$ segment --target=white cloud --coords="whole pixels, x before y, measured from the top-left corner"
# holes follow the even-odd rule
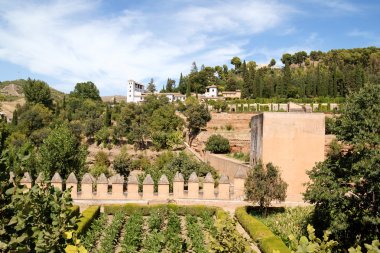
[[[100,15],[101,2],[86,0],[59,0],[42,4],[38,2],[0,2],[0,59],[25,67],[34,73],[50,76],[59,82],[72,85],[54,85],[57,89],[71,90],[76,82],[91,80],[95,82],[102,94],[123,93],[127,79],[146,80],[153,77],[160,82],[189,70],[192,61],[209,65],[221,64],[233,56],[246,54],[244,47],[247,42],[247,35],[260,33],[282,25],[284,21],[283,17],[296,10],[275,1],[214,1],[191,6],[180,9],[172,16],[163,16],[158,21],[156,13],[131,10],[126,9],[116,15]]]
[[[360,10],[360,7],[356,4],[354,4],[346,0],[310,0],[317,3],[321,5],[326,7],[335,12],[356,12]]]

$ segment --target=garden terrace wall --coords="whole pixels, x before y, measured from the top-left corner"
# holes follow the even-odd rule
[[[150,175],[145,176],[142,186],[142,192],[139,192],[139,181],[135,175],[130,175],[126,180],[121,176],[117,174],[108,178],[102,173],[97,179],[87,172],[79,182],[72,172],[64,182],[57,172],[54,176],[54,181],[46,182],[39,181],[35,183],[43,186],[43,184],[50,184],[60,189],[67,189],[71,188],[71,195],[74,200],[108,200],[123,201],[121,200],[136,201],[141,200],[148,201],[152,200],[185,199],[214,200],[238,200],[244,198],[244,183],[246,175],[245,171],[238,170],[231,181],[226,175],[222,175],[216,188],[213,178],[210,173],[205,177],[205,181],[202,185],[194,171],[186,183],[181,173],[177,173],[174,178],[172,183],[174,191],[170,192],[169,182],[166,175],[162,175],[160,179],[157,183],[157,192],[153,191],[155,183]],[[22,184],[29,188],[32,186],[33,182],[28,172],[25,174],[21,181]],[[80,187],[81,191],[77,191]],[[188,189],[185,189],[186,184]]]

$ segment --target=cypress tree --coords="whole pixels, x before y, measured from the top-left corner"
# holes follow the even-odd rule
[[[250,96],[249,85],[249,73],[247,69],[246,62],[244,59],[242,67],[243,82],[242,93],[241,97],[244,98],[248,98]]]
[[[111,126],[111,113],[109,109],[109,107],[107,104],[104,118],[104,126],[108,127]]]
[[[12,125],[17,126],[18,124],[18,111],[16,110],[14,110],[12,120]]]
[[[186,97],[190,97],[191,95],[191,89],[189,81],[187,84],[186,91]]]

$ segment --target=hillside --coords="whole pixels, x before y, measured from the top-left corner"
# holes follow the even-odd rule
[[[22,79],[17,79],[19,80],[5,81],[0,82],[0,87],[1,101],[13,101],[21,99],[19,98],[24,98],[23,90],[22,86],[26,83],[26,80]],[[51,94],[54,100],[61,100],[65,94],[65,93],[62,92],[50,87]]]

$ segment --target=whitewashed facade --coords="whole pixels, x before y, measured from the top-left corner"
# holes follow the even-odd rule
[[[144,101],[143,100],[143,93],[145,92],[145,88],[143,84],[138,83],[133,80],[129,80],[128,82],[127,89],[127,101],[125,102],[129,103],[133,102],[135,103]]]

